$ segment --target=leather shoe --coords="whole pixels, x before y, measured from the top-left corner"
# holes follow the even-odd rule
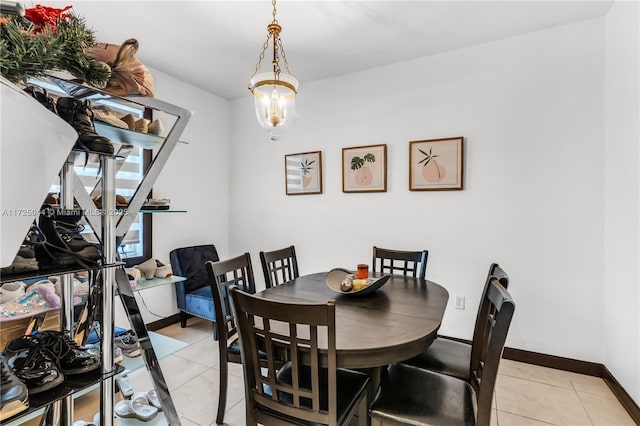
[[[28,335],[9,341],[3,352],[8,366],[12,369],[18,378],[27,385],[30,394],[34,394],[46,391],[60,385],[64,380],[64,376],[58,369],[54,361],[44,349],[43,342],[35,336]]]
[[[79,346],[66,332],[50,331],[45,331],[38,334],[37,336],[43,343],[45,349],[49,354],[57,363],[58,368],[66,375],[72,375],[85,373],[100,368],[101,362],[99,356],[91,352],[86,348]]]

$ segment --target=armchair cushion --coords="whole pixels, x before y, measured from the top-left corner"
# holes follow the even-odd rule
[[[214,245],[200,245],[195,246],[180,248],[172,250],[170,254],[170,259],[173,272],[176,275],[185,277],[187,279],[183,284],[186,293],[190,293],[203,287],[209,287],[209,277],[205,265],[207,261],[218,261],[219,259],[217,251]],[[212,298],[210,290],[208,298]]]

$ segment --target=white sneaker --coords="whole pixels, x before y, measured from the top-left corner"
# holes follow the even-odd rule
[[[0,288],[0,304],[22,297],[25,293],[25,284],[21,281],[16,281],[3,284]]]

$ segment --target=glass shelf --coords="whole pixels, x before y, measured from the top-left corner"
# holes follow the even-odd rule
[[[108,138],[112,141],[118,143],[128,143],[137,147],[145,149],[154,149],[160,147],[165,140],[165,137],[153,134],[140,132],[122,128],[98,121],[94,121],[95,127],[97,133]],[[183,144],[188,144],[187,142],[181,141],[177,142]]]
[[[48,391],[33,395],[29,395],[29,408],[26,410],[2,422],[2,426],[17,426],[22,424],[28,420],[36,417],[42,414],[44,407],[67,396],[79,394],[85,390],[96,386],[102,381],[108,378],[124,371],[124,367],[117,365],[113,372],[103,374],[100,370],[79,375],[67,376],[62,384]]]
[[[181,210],[169,209],[163,210],[155,209],[149,210],[143,208],[139,210],[139,213],[153,214],[160,213],[185,213],[188,211],[186,210]]]
[[[75,273],[80,272],[84,272],[89,269],[78,265],[72,265],[70,266],[60,267],[58,266],[41,268],[35,271],[30,271],[26,272],[9,274],[4,272],[0,277],[0,283],[29,280],[39,278],[45,279],[50,276]],[[96,266],[96,269],[101,269],[117,267],[126,265],[122,262],[117,262],[112,264]]]
[[[184,281],[187,279],[180,276],[173,275],[165,278],[154,278],[149,280],[142,278],[138,280],[135,286],[132,286],[132,290],[135,292],[152,288],[166,285]]]
[[[179,340],[154,332],[149,332],[149,338],[155,350],[158,359],[162,359],[182,349],[186,348],[188,344]],[[124,356],[121,365],[125,368],[128,373],[139,369],[145,366],[144,360],[142,356],[131,358]]]

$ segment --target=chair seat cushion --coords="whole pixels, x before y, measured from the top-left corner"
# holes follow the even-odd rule
[[[475,425],[474,391],[468,383],[459,379],[419,368],[402,364],[395,364],[390,366],[383,375],[381,385],[375,398],[370,407],[370,416],[375,418],[395,424],[426,425],[433,425],[438,424],[451,426],[458,425]]]
[[[215,314],[212,294],[210,286],[205,286],[185,294],[186,310],[189,314],[195,315],[215,322]]]
[[[350,370],[342,369],[337,369],[337,424],[345,424],[348,416],[357,406],[361,398],[366,392],[369,380],[366,374]],[[321,410],[328,411],[328,374],[326,369],[323,369],[320,375],[320,406]],[[292,367],[290,362],[286,362],[277,373],[276,379],[279,383],[292,384]],[[310,388],[311,378],[311,369],[307,366],[299,366],[299,387]],[[278,391],[278,396],[279,400],[288,404],[293,404],[293,396],[287,392]],[[311,400],[306,398],[301,398],[301,405],[310,409],[312,405]],[[275,413],[271,412],[269,414],[286,419],[286,417],[280,413]],[[300,424],[301,420],[295,419],[296,424]],[[317,423],[307,423],[314,426]]]
[[[403,364],[407,364],[459,378],[466,381],[470,380],[470,375],[471,345],[444,338],[437,338],[423,353],[413,358],[403,362]]]

